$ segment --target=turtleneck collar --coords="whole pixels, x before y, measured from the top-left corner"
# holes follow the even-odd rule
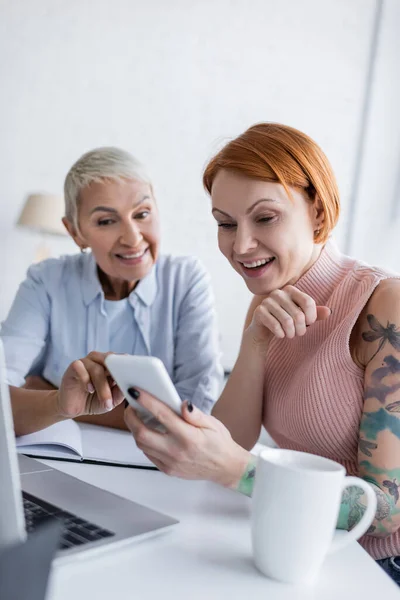
[[[335,242],[330,238],[323,248],[317,260],[296,283],[295,287],[312,297],[318,305],[324,305],[331,296],[333,292],[345,275],[348,270],[348,261],[351,260],[340,252]]]

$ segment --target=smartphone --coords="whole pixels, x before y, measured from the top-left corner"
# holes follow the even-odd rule
[[[129,387],[140,388],[149,393],[171,408],[177,415],[181,416],[181,406],[182,402],[175,388],[163,363],[159,358],[148,356],[109,354],[105,360],[105,364],[109,372],[123,393],[129,404],[138,412],[140,417],[144,423],[148,424],[151,420],[156,421],[151,413],[136,401],[129,393]]]

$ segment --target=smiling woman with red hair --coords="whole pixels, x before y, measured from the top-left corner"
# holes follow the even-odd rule
[[[125,412],[125,419],[141,448],[164,472],[181,477],[207,479],[251,495],[256,468],[250,451],[259,437],[264,425],[279,447],[302,451],[333,459],[344,465],[349,475],[358,475],[371,483],[377,495],[378,505],[375,521],[360,543],[400,582],[400,503],[397,483],[400,479],[400,399],[397,391],[400,385],[400,283],[396,276],[341,254],[330,237],[339,215],[339,195],[334,174],[327,158],[314,141],[297,129],[274,123],[262,123],[252,127],[226,145],[206,166],[203,182],[212,199],[212,211],[218,225],[218,247],[254,295],[245,324],[239,355],[229,380],[211,416],[203,415],[189,403],[184,405],[181,420],[155,399],[141,391],[140,401],[162,421],[169,432],[164,435],[146,429],[130,407]],[[354,492],[343,497],[338,522],[338,528],[349,529],[362,517],[366,502],[361,489],[354,488]]]

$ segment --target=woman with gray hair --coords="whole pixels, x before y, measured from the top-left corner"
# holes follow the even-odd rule
[[[104,376],[103,370],[97,363],[97,351],[156,356],[162,360],[182,399],[189,400],[208,414],[218,395],[222,378],[218,348],[213,298],[208,275],[198,260],[192,257],[173,257],[159,254],[160,235],[159,216],[151,182],[142,165],[126,151],[111,147],[96,149],[85,154],[72,166],[65,180],[65,226],[81,253],[48,260],[30,267],[26,279],[21,285],[0,334],[4,345],[10,386],[30,388],[30,394],[12,395],[15,428],[17,435],[33,432],[70,417],[113,427],[124,427],[122,397]],[[88,374],[88,392],[94,378],[101,379],[101,393],[93,394],[92,400],[60,402],[59,394],[38,394],[33,390],[52,390],[59,387],[64,372],[73,360],[79,373]]]

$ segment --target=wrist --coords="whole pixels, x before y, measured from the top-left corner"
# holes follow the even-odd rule
[[[250,497],[252,496],[255,482],[256,470],[257,456],[251,455],[249,460],[244,471],[243,472],[241,477],[235,488],[238,492]]]
[[[71,417],[67,415],[61,410],[60,393],[60,389],[56,389],[49,392],[49,401],[51,405],[51,412],[55,417],[57,421],[63,421]]]
[[[246,356],[251,355],[261,360],[265,360],[265,356],[273,336],[272,334],[264,336],[261,338],[256,337],[250,327],[246,329],[243,335],[241,347],[239,352],[243,352]]]
[[[224,466],[224,470],[220,479],[219,483],[227,488],[251,495],[251,493],[247,493],[246,490],[251,492],[253,483],[250,479],[255,476],[250,471],[254,468],[256,458],[247,451],[237,444],[236,445],[235,451],[226,462]],[[244,484],[247,479],[249,484],[245,485]],[[250,478],[247,477],[250,472]]]

